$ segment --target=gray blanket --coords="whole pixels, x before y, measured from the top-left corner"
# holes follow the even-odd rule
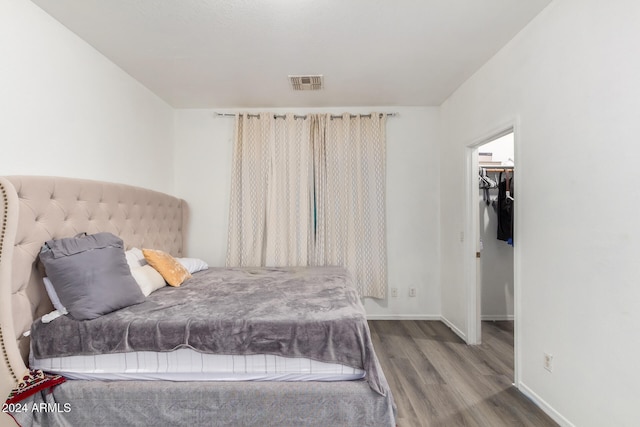
[[[38,358],[140,351],[168,351],[188,347],[201,352],[221,354],[273,354],[288,357],[302,357],[364,369],[369,386],[379,394],[386,395],[389,390],[374,351],[364,309],[345,269],[334,267],[312,268],[213,268],[196,274],[179,288],[165,287],[151,294],[143,303],[125,308],[91,320],[77,321],[65,315],[48,324],[37,321],[32,325],[31,338],[32,357]]]

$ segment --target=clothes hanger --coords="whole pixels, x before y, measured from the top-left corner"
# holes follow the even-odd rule
[[[481,167],[480,170],[480,179],[490,188],[495,188],[497,187],[497,183],[488,176],[486,171],[485,169]]]
[[[506,182],[506,198],[512,200],[510,201],[514,201],[514,199],[511,195],[510,188],[510,182],[511,180],[509,176],[509,171],[507,170],[505,170]]]

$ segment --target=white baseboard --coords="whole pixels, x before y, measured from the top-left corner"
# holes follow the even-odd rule
[[[381,315],[367,315],[367,320],[433,320],[437,321],[441,320],[441,315],[431,315],[413,314],[403,315],[405,314],[399,315],[388,315],[385,314]]]
[[[524,383],[520,382],[518,387],[521,392],[541,409],[550,417],[557,423],[562,427],[575,427],[573,424],[558,412],[539,396],[528,387]]]
[[[512,321],[516,318],[515,317],[514,315],[481,315],[481,320],[484,321]]]
[[[440,320],[448,327],[466,343],[467,341],[466,334],[462,332],[462,331],[446,318],[444,316],[440,316],[439,320]]]

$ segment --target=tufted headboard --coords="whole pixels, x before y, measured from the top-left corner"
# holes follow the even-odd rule
[[[123,239],[127,248],[135,247],[160,249],[176,256],[182,256],[187,220],[186,203],[178,198],[151,190],[119,184],[69,178],[30,176],[0,177],[0,348],[2,355],[0,362],[0,401],[7,395],[18,379],[26,370],[25,362],[28,358],[29,342],[22,334],[30,328],[32,321],[53,309],[42,283],[42,278],[36,267],[36,258],[44,242],[54,238],[70,237],[82,232],[91,234],[104,231],[113,233]]]

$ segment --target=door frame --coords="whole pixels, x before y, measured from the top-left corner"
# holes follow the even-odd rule
[[[519,118],[515,117],[493,127],[466,145],[465,156],[465,233],[467,237],[464,249],[464,266],[467,295],[467,344],[476,345],[481,343],[481,280],[479,272],[480,260],[475,256],[480,250],[478,171],[478,148],[483,145],[509,133],[514,133],[514,156],[517,163],[520,158],[520,139]],[[520,332],[521,295],[520,288],[520,274],[521,244],[517,237],[522,226],[517,202],[514,206],[514,271],[514,385],[519,389],[519,382],[521,365]],[[522,183],[522,172],[521,163],[518,163],[518,182]]]

